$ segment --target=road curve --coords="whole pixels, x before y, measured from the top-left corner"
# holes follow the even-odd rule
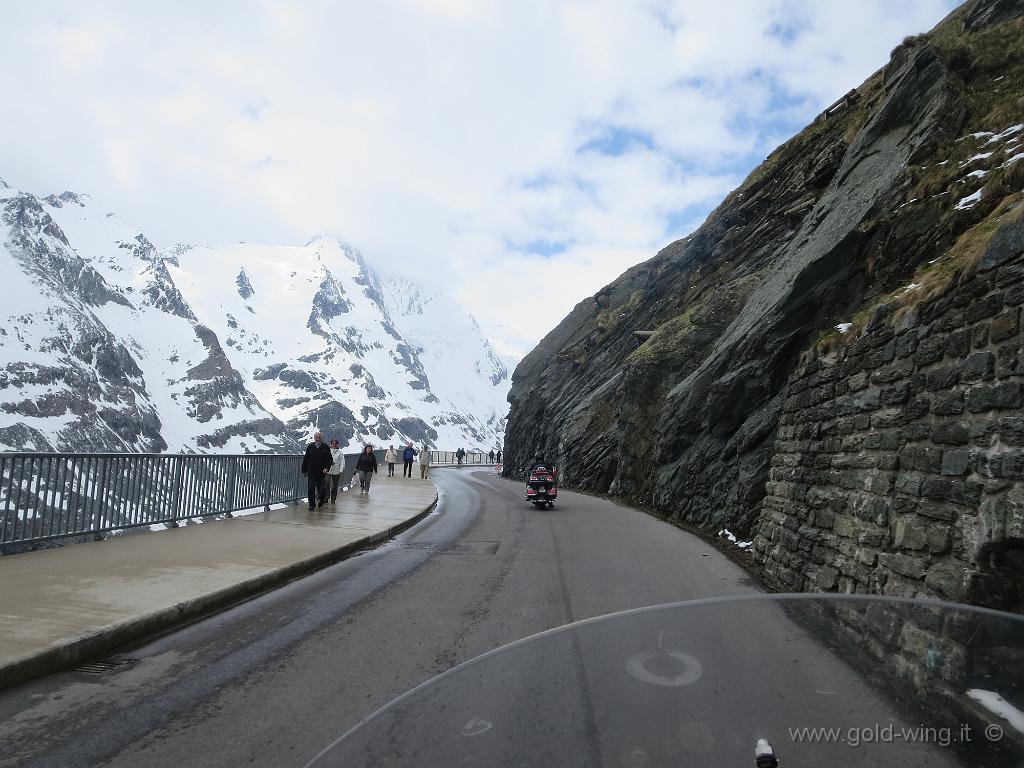
[[[0,692],[0,766],[283,766],[302,765],[343,732],[403,692],[460,663],[506,643],[568,622],[635,607],[759,591],[744,571],[706,543],[640,511],[605,500],[564,492],[554,510],[537,510],[521,501],[521,485],[483,470],[436,470],[439,505],[423,522],[388,543],[123,653],[136,662],[98,676],[69,671]],[[380,482],[419,482],[395,477]]]

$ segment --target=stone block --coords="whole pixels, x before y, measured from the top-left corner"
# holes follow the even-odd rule
[[[914,361],[920,366],[930,365],[943,359],[947,342],[947,336],[944,334],[936,334],[920,340],[914,355]]]
[[[993,343],[998,343],[1013,336],[1018,332],[1019,326],[1019,307],[1014,307],[997,315],[992,320],[990,324],[990,338]]]
[[[963,329],[949,333],[947,340],[945,354],[953,358],[961,358],[967,356],[971,349],[972,333],[971,329]]]
[[[868,386],[869,380],[869,373],[862,371],[848,377],[847,381],[850,391],[854,392],[862,390]]]
[[[951,391],[941,391],[935,392],[931,402],[932,412],[937,415],[958,415],[963,412],[965,405],[964,391],[958,390],[953,390]]]
[[[1020,416],[1004,416],[999,418],[997,425],[1000,438],[1003,442],[1010,445],[1019,446],[1024,445],[1024,417]]]
[[[990,380],[994,377],[995,365],[995,355],[990,351],[974,352],[961,362],[960,367],[961,372],[960,379],[962,383],[971,383]]]
[[[974,349],[981,349],[989,345],[989,331],[988,326],[984,323],[979,323],[973,327],[972,334],[972,345]]]
[[[969,451],[960,449],[962,450],[948,450],[943,453],[942,466],[942,474],[955,476],[967,474],[971,463],[971,456]]]
[[[925,528],[916,516],[903,516],[895,520],[892,525],[893,537],[893,543],[896,548],[914,550],[922,550],[926,548],[927,541]]]
[[[1024,453],[1017,451],[1008,451],[1000,453],[998,465],[1000,470],[994,475],[997,477],[1016,480],[1024,479]]]
[[[941,473],[941,463],[943,450],[939,448],[929,447],[919,447],[917,451],[917,469],[926,472],[937,474]]]
[[[823,567],[818,569],[815,575],[815,583],[818,589],[822,591],[834,591],[837,585],[839,576],[839,571],[833,567]]]
[[[896,492],[915,497],[920,495],[921,489],[921,479],[912,475],[903,473],[896,476],[894,487]]]
[[[951,445],[964,445],[970,440],[970,429],[969,424],[959,421],[941,421],[933,424],[931,428],[931,438],[933,442]]]
[[[973,301],[964,309],[964,320],[968,323],[974,323],[980,320],[996,315],[1003,308],[1004,302],[1004,294],[1001,290],[981,298]]]
[[[960,380],[960,370],[958,366],[951,364],[950,365],[938,366],[929,371],[924,374],[925,380],[925,388],[931,391],[949,390],[956,386]]]
[[[911,358],[914,354],[919,343],[916,334],[909,332],[903,334],[897,338],[896,343],[895,351],[897,359],[903,360]]]
[[[1020,344],[1014,343],[1010,343],[1000,346],[997,352],[996,373],[997,377],[1002,378],[1018,373],[1022,371],[1021,359],[1020,354],[1021,348]]]
[[[872,414],[870,420],[870,427],[876,430],[885,430],[902,424],[908,418],[905,410],[897,407],[887,407]]]
[[[885,540],[885,534],[880,530],[863,530],[858,536],[858,543],[875,548],[882,546]]]
[[[889,340],[887,343],[865,354],[865,364],[868,369],[877,369],[894,360],[895,356],[895,341]]]
[[[874,566],[876,560],[877,554],[875,550],[868,548],[862,548],[857,551],[857,560],[861,563],[867,566]]]
[[[959,518],[962,509],[951,503],[925,499],[921,499],[917,504],[914,509],[916,513],[925,517],[943,522],[949,523],[953,522]]]
[[[832,529],[837,535],[847,539],[852,539],[856,537],[862,528],[862,524],[854,517],[847,515],[836,515]]]
[[[995,384],[981,384],[971,387],[967,394],[966,401],[966,406],[969,411],[975,413],[998,409],[1020,408],[1022,400],[1021,383],[1014,381],[1008,381]]]
[[[927,562],[924,558],[900,553],[879,553],[878,558],[879,566],[899,575],[912,579],[922,579],[925,574]]]
[[[958,601],[962,598],[965,585],[966,567],[964,563],[953,560],[946,560],[931,564],[925,577],[925,588],[931,593],[947,599]]]
[[[948,526],[937,524],[932,524],[927,529],[925,534],[928,551],[933,554],[945,554],[951,549],[951,532]]]
[[[971,440],[987,445],[991,442],[990,438],[995,433],[997,426],[997,422],[992,418],[976,418],[970,422],[971,430]]]
[[[893,406],[902,404],[908,401],[910,395],[908,382],[903,382],[883,388],[881,397],[884,405]]]
[[[907,402],[903,409],[903,419],[906,421],[911,421],[919,419],[929,413],[931,406],[931,397],[926,394],[918,394]]]

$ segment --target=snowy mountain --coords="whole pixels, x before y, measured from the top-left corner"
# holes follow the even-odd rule
[[[501,446],[509,378],[507,367],[490,346],[473,319],[444,294],[429,294],[408,280],[381,281],[357,250],[332,238],[318,237],[304,246],[235,245],[222,248],[180,246],[160,251],[138,230],[96,207],[88,197],[68,192],[42,199],[0,183],[0,265],[5,277],[0,290],[0,450],[293,452],[317,428],[351,450],[364,442],[383,443],[425,442],[443,449]]]

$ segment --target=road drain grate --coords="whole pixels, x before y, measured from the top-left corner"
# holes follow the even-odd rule
[[[139,660],[127,657],[112,657],[104,660],[89,662],[76,667],[73,671],[91,674],[99,674],[133,665]]]

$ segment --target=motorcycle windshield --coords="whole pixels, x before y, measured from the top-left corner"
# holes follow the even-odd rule
[[[783,766],[1024,766],[1024,617],[935,602],[850,596],[768,595],[656,606],[583,621],[520,641],[463,664],[414,689],[357,725],[317,757],[312,766],[497,766],[754,766],[757,740],[766,739]]]

